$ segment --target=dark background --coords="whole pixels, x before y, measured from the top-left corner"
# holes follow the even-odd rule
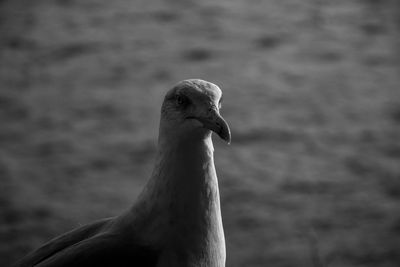
[[[201,78],[218,84],[225,93],[222,113],[232,127],[232,144],[228,146],[214,137],[227,247],[227,266],[338,266],[400,266],[400,2],[396,0],[303,0],[251,0],[188,1],[182,0],[131,1],[127,0],[1,0],[0,8],[0,266],[7,265],[54,236],[96,219],[116,215],[131,205],[151,173],[157,137],[160,105],[166,91],[178,81],[187,78]]]

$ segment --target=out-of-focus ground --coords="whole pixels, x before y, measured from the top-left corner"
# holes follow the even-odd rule
[[[6,266],[52,237],[95,219],[116,215],[131,205],[151,172],[157,136],[160,105],[165,92],[178,81],[187,78],[201,78],[218,84],[224,92],[223,114],[232,127],[232,143],[229,147],[214,137],[227,245],[227,266],[338,266],[400,266],[400,2],[395,0],[292,1],[288,0],[260,1],[206,1],[160,0],[156,1],[100,0],[1,0],[0,8],[0,266]]]

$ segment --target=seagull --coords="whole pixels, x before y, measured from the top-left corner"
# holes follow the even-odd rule
[[[22,267],[111,266],[133,266],[156,267],[177,266],[200,267],[225,267],[226,251],[220,204],[218,183],[213,156],[214,149],[211,137],[212,131],[229,144],[231,140],[230,128],[220,113],[222,93],[218,85],[199,79],[190,79],[179,82],[167,92],[162,105],[157,152],[154,169],[149,180],[133,205],[118,216],[97,221],[73,230],[53,239],[17,262],[14,266]]]

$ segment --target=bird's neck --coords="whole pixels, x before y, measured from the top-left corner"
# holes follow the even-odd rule
[[[160,139],[155,169],[150,180],[140,196],[134,211],[146,219],[146,223],[143,227],[144,231],[155,240],[159,238],[164,239],[170,237],[176,242],[173,246],[198,245],[199,247],[193,249],[201,251],[202,244],[207,243],[216,243],[212,250],[224,252],[224,239],[221,216],[218,183],[213,158],[213,147],[210,133],[201,136],[194,135],[184,138],[170,138],[173,140]]]
[[[188,215],[193,212],[193,215],[198,215],[208,209],[213,208],[212,205],[219,201],[218,184],[214,163],[213,154],[213,146],[210,133],[206,136],[191,137],[185,137],[166,143],[161,143],[163,140],[160,141],[156,164],[152,178],[153,182],[149,184],[149,190],[163,194],[167,201],[170,200],[174,202],[172,207],[177,215]]]
[[[167,210],[185,223],[190,223],[190,220],[204,219],[198,216],[204,216],[215,208],[219,208],[219,200],[218,183],[214,165],[213,152],[213,146],[211,138],[211,134],[204,136],[196,136],[177,138],[170,140],[159,140],[159,148],[157,155],[155,167],[150,180],[142,193],[142,197],[149,199],[158,207],[151,208]]]

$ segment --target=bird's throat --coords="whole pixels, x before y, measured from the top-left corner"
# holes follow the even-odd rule
[[[176,240],[176,246],[185,246],[185,243],[200,244],[204,242],[210,242],[209,238],[213,238],[217,235],[223,236],[218,185],[213,158],[213,149],[211,135],[207,138],[194,140],[177,140],[173,143],[165,144],[160,144],[155,167],[151,178],[140,196],[135,209],[140,212],[149,224],[143,225],[144,231],[154,238],[155,243],[159,238],[165,240],[165,235],[173,235],[176,231],[183,240]]]
[[[166,202],[175,214],[183,219],[187,215],[196,215],[191,213],[201,212],[201,209],[206,209],[216,201],[215,197],[218,197],[218,186],[213,157],[213,148],[211,138],[193,140],[181,139],[167,145],[161,146],[157,156],[155,168],[150,182],[147,189],[152,193],[160,197],[160,201]]]

